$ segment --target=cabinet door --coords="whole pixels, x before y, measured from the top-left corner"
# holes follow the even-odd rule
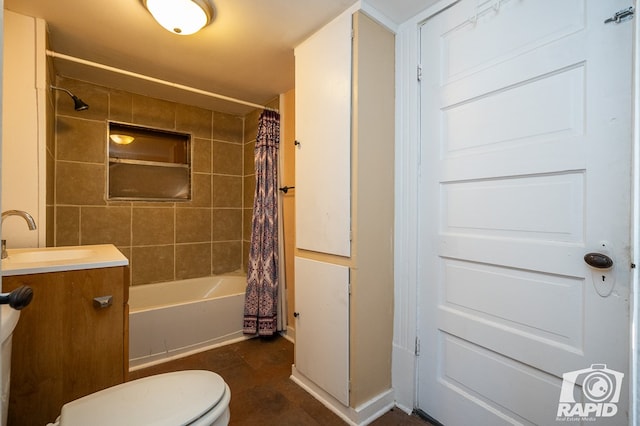
[[[298,248],[350,257],[350,216],[351,168],[351,15],[343,14],[295,49],[296,111],[296,138],[299,143],[296,149],[296,243]]]
[[[295,364],[298,371],[345,405],[349,405],[349,267],[296,257],[295,264],[296,286],[295,300],[296,312],[296,325]]]
[[[29,285],[34,291],[33,302],[23,310],[13,335],[13,341],[10,402],[8,425],[43,425],[54,420],[59,414],[63,404],[80,397],[123,382],[125,370],[125,354],[124,306],[126,302],[125,276],[126,270],[121,267],[70,271],[3,277],[2,283],[3,291],[10,291],[22,285]],[[93,298],[108,295],[113,297],[112,306],[96,310],[93,304]]]

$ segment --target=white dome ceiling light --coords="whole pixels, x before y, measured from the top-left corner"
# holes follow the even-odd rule
[[[142,0],[142,2],[157,22],[163,27],[174,34],[183,35],[189,35],[195,33],[211,22],[213,17],[213,7],[208,0]]]

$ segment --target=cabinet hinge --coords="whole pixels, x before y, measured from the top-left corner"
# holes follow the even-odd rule
[[[417,68],[417,80],[420,81],[422,80],[422,71],[423,73],[422,65],[418,65]]]
[[[415,356],[419,356],[420,354],[420,340],[416,335],[415,342],[415,351],[414,349]]]

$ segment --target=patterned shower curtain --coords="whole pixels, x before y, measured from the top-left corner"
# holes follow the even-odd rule
[[[245,300],[243,333],[248,334],[257,334],[263,336],[273,335],[277,330],[278,288],[279,283],[278,264],[278,217],[277,178],[280,125],[280,116],[277,112],[265,110],[260,116],[255,147],[255,173],[256,185],[253,210],[251,239],[250,244],[247,275],[247,286]]]

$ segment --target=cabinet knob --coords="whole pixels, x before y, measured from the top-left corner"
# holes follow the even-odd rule
[[[112,305],[112,301],[113,297],[110,295],[106,295],[108,296],[103,296],[94,298],[93,300],[93,304],[94,308],[99,309],[107,308],[108,307]]]

